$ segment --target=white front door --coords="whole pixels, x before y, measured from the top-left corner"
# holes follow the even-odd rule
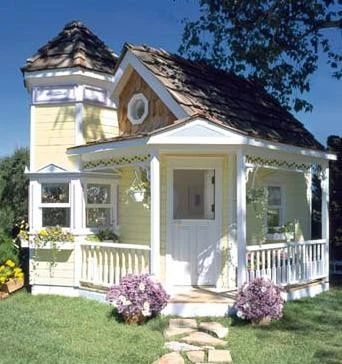
[[[168,259],[167,280],[171,286],[204,285],[216,286],[220,270],[220,263],[221,209],[221,195],[222,161],[216,158],[200,157],[195,159],[191,158],[173,159],[169,161],[168,176],[169,185],[168,192],[168,232],[167,251]]]

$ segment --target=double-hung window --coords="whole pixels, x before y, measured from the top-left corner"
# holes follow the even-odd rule
[[[114,199],[112,184],[108,183],[92,183],[88,182],[86,185],[86,228],[108,228],[113,226],[113,208],[114,204],[113,197]]]
[[[69,183],[47,182],[49,183],[41,183],[41,198],[42,220],[42,227],[56,226],[65,227],[70,227],[70,204]]]
[[[283,219],[284,219],[283,198],[282,190],[281,186],[268,186],[267,189],[267,228],[268,232],[273,232],[284,224]]]

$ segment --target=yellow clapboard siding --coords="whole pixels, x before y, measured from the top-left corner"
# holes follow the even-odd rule
[[[85,105],[84,108],[83,133],[85,141],[87,142],[96,140],[114,137],[119,135],[118,123],[116,110],[111,109],[99,106],[89,105]]]
[[[57,105],[47,105],[35,106],[33,115],[34,125],[34,135],[32,147],[33,149],[33,159],[32,163],[35,169],[37,170],[49,164],[53,163],[65,169],[73,169],[74,165],[73,160],[69,159],[66,153],[67,148],[75,145],[75,106],[68,104],[61,104]]]
[[[122,169],[120,180],[119,195],[119,213],[120,235],[121,242],[130,243],[149,244],[150,240],[150,212],[148,208],[142,205],[144,204],[133,201],[127,194],[128,187],[130,187],[134,177],[134,169],[131,167],[127,167]]]
[[[55,260],[55,264],[51,267],[51,251],[47,249],[42,250],[40,249],[32,254],[32,258],[30,264],[30,278],[32,284],[45,284],[49,285],[72,286],[74,282],[74,252],[71,250],[63,250],[57,252]]]

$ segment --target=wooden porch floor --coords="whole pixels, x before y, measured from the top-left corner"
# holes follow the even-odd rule
[[[234,299],[236,291],[227,291],[209,287],[197,286],[190,287],[177,287],[171,294],[170,303],[218,303],[230,305],[234,304],[235,300]]]

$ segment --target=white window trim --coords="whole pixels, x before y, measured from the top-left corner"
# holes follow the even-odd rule
[[[149,112],[149,106],[148,99],[142,93],[138,93],[133,95],[128,103],[127,108],[127,116],[129,120],[133,125],[137,125],[142,123],[146,118]],[[133,116],[132,109],[133,106],[135,102],[140,100],[144,102],[145,108],[143,115],[141,117],[137,119]]]
[[[111,229],[115,230],[118,229],[118,200],[117,191],[118,181],[112,179],[96,178],[83,178],[82,181],[83,190],[84,206],[83,231],[84,234],[92,234],[97,233],[100,229],[93,227],[87,227],[87,207],[100,208],[110,208],[110,219],[112,223]],[[87,204],[87,188],[88,184],[97,184],[110,185],[111,197],[111,202],[108,204]]]
[[[285,198],[284,187],[282,184],[276,183],[268,183],[265,187],[267,190],[267,194],[268,192],[268,188],[271,187],[279,187],[280,189],[281,203],[280,205],[269,205],[267,199],[267,212],[268,214],[268,209],[280,209],[280,226],[275,227],[275,228],[279,228],[283,226],[285,223]],[[268,222],[267,213],[266,216],[266,231],[268,234],[269,225],[268,227]]]
[[[72,219],[71,192],[72,194],[70,180],[60,179],[48,178],[50,179],[40,179],[38,185],[39,186],[38,193],[39,199],[38,208],[40,212],[39,225],[40,228],[45,228],[48,226],[43,226],[43,208],[69,208],[69,226],[65,227],[61,227],[65,230],[71,230],[72,223],[71,219]],[[67,184],[68,186],[68,202],[64,203],[43,203],[42,200],[42,185],[44,184]]]

